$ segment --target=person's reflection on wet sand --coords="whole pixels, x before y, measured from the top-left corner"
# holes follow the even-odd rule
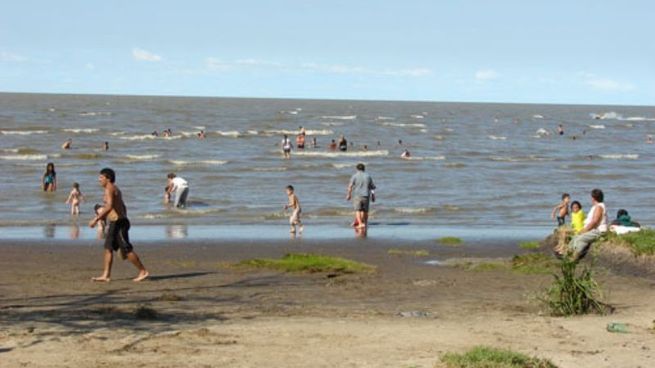
[[[55,232],[56,228],[55,224],[46,224],[43,229],[44,237],[47,238],[54,238],[55,236]]]
[[[75,223],[73,223],[72,225],[71,223],[70,234],[70,238],[71,240],[75,240],[79,238],[80,234],[80,228],[79,224]]]
[[[166,228],[166,235],[168,239],[183,239],[188,237],[188,226],[184,224],[180,225],[167,225]]]

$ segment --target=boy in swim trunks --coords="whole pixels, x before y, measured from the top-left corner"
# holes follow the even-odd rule
[[[566,217],[569,213],[569,209],[570,195],[567,193],[562,193],[562,201],[556,206],[553,209],[551,216],[552,219],[557,219],[558,226],[563,226],[565,223]]]
[[[129,260],[139,271],[137,277],[132,280],[138,282],[147,278],[149,273],[141,262],[137,254],[133,251],[133,247],[129,240],[128,232],[130,227],[130,223],[127,217],[127,210],[122,198],[122,194],[119,188],[114,184],[115,180],[115,174],[113,170],[109,168],[105,168],[100,171],[98,179],[100,186],[104,188],[104,206],[100,209],[98,214],[88,223],[91,228],[95,227],[97,223],[106,219],[109,221],[105,242],[103,272],[101,276],[92,278],[92,281],[103,282],[109,282],[110,280],[114,251],[120,251],[121,257]]]
[[[298,198],[295,193],[292,185],[286,186],[286,192],[288,196],[288,204],[284,206],[284,210],[291,208],[293,211],[289,219],[290,227],[290,233],[295,234],[296,232],[296,226],[298,226],[298,231],[301,235],[303,231],[303,226],[300,219],[301,207]]]

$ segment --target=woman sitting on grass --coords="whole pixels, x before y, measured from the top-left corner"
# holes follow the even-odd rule
[[[606,232],[608,228],[607,212],[604,202],[604,195],[601,189],[593,189],[591,192],[592,206],[584,223],[584,228],[580,231],[578,235],[574,236],[568,245],[568,250],[565,246],[556,248],[555,252],[557,256],[561,257],[569,252],[573,254],[573,259],[577,261],[585,256],[593,242]]]

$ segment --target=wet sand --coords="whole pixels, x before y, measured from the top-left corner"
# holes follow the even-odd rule
[[[156,244],[136,244],[136,249],[153,276],[139,285],[130,280],[136,273],[131,264],[116,259],[111,284],[99,284],[88,281],[101,272],[101,247],[97,243],[25,242],[13,241],[0,243],[0,367],[182,367],[438,367],[440,354],[450,351],[463,351],[480,344],[515,350],[550,359],[560,367],[648,367],[655,358],[655,335],[652,331],[655,280],[619,275],[600,269],[598,277],[608,292],[608,301],[618,308],[614,315],[556,318],[545,315],[535,297],[552,280],[550,275],[525,275],[502,270],[477,272],[455,267],[425,265],[424,261],[463,257],[504,258],[520,251],[513,243],[503,247],[478,245],[449,248],[431,242],[358,241],[318,242],[167,242]],[[374,274],[350,275],[294,274],[230,267],[231,263],[255,257],[279,257],[288,252],[313,252],[344,257],[378,266]],[[426,249],[432,254],[426,257],[388,255],[389,248]],[[627,322],[630,333],[618,334],[605,331],[608,322]]]

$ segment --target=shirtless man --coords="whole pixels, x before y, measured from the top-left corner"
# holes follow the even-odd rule
[[[92,278],[92,281],[101,282],[110,282],[111,270],[113,259],[113,251],[120,251],[121,257],[129,260],[139,271],[138,276],[132,280],[138,282],[147,278],[149,274],[137,255],[133,250],[133,246],[129,241],[128,233],[130,225],[127,215],[127,210],[122,198],[122,194],[119,188],[114,184],[115,180],[115,172],[109,168],[105,168],[100,171],[98,179],[100,186],[104,188],[104,204],[95,217],[88,223],[91,228],[95,227],[97,223],[106,219],[109,221],[104,248],[104,253],[103,272],[101,276]]]

